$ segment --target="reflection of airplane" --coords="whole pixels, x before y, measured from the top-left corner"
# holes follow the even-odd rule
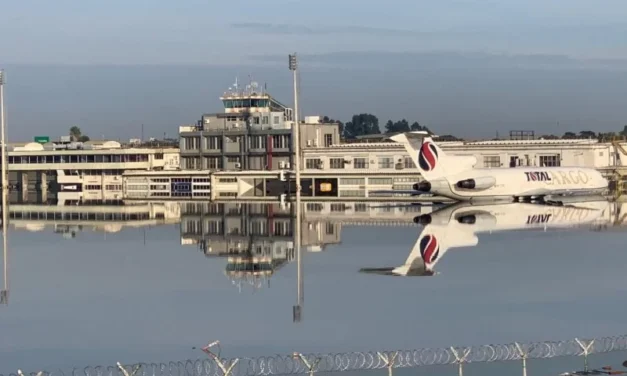
[[[474,168],[477,162],[475,156],[457,156],[445,154],[425,131],[402,133],[391,137],[391,139],[403,145],[415,163],[425,181],[414,184],[412,194],[433,194],[457,200],[500,199],[519,201],[541,200],[546,196],[559,196],[577,194],[598,194],[608,189],[608,181],[595,169],[576,167],[527,167],[505,168]]]
[[[566,228],[586,224],[590,225],[603,217],[610,208],[609,202],[600,198],[592,201],[580,202],[572,205],[556,206],[528,203],[495,203],[482,205],[465,202],[456,203],[429,214],[425,214],[415,217],[415,222],[425,225],[409,256],[403,265],[397,267],[379,268],[363,268],[360,272],[375,274],[402,276],[431,276],[435,274],[433,267],[450,248],[465,247],[472,247],[478,244],[477,233],[486,232],[546,228]]]

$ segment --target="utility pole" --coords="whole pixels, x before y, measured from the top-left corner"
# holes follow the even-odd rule
[[[294,159],[293,167],[295,171],[296,183],[296,209],[294,237],[295,241],[295,248],[297,260],[297,304],[293,308],[293,322],[301,322],[303,303],[303,289],[302,266],[301,239],[301,217],[300,213],[301,205],[300,154],[300,138],[299,140],[300,127],[298,107],[298,71],[296,54],[289,55],[289,68],[293,73],[294,97],[294,123],[292,136],[294,155]]]

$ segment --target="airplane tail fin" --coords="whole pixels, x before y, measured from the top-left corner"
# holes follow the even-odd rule
[[[436,144],[428,133],[424,131],[415,131],[394,135],[389,139],[402,144],[425,179],[431,181],[461,172],[461,171],[472,168],[476,162],[475,156],[454,156],[448,155]]]

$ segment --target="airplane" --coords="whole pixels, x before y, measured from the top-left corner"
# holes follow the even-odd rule
[[[425,225],[404,264],[396,267],[372,268],[360,268],[361,273],[395,276],[432,276],[436,274],[434,267],[450,248],[469,247],[477,246],[478,242],[477,233],[533,229],[568,228],[607,222],[606,217],[611,209],[610,202],[600,196],[579,197],[580,201],[560,206],[542,204],[515,202],[492,202],[476,204],[466,201],[454,203],[428,214],[423,214],[414,218],[414,223]]]
[[[477,161],[475,156],[450,155],[443,152],[426,131],[414,131],[394,135],[389,139],[403,145],[420,171],[424,180],[413,185],[413,191],[384,191],[388,193],[409,193],[415,195],[427,194],[444,197],[458,201],[482,201],[491,200],[551,202],[559,205],[563,196],[601,194],[609,190],[609,182],[596,169],[580,167],[526,167],[504,168],[475,168]]]

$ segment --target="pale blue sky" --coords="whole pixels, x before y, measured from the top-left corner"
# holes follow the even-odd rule
[[[368,112],[378,116],[382,126],[388,119],[418,121],[438,133],[481,139],[517,129],[560,134],[569,131],[619,131],[627,122],[627,107],[623,104],[627,93],[627,3],[623,0],[588,1],[500,0],[477,1],[351,0],[290,1],[286,0],[242,1],[187,0],[179,2],[158,0],[108,1],[82,0],[6,0],[0,9],[0,66],[7,70],[6,96],[10,141],[26,141],[43,134],[56,138],[75,124],[93,138],[124,139],[139,137],[143,123],[146,137],[176,136],[179,125],[195,123],[204,112],[223,111],[218,98],[237,76],[245,81],[250,73],[257,81],[266,82],[271,93],[290,106],[292,102],[291,78],[287,66],[287,54],[293,51],[300,53],[302,114],[325,115],[347,122],[355,113]],[[85,67],[59,67],[54,64],[79,64]]]
[[[178,2],[158,0],[109,1],[79,0],[21,0],[4,2],[0,16],[0,63],[110,63],[121,64],[144,63],[235,63],[252,54],[274,54],[296,49],[309,53],[363,50],[396,51],[453,50],[517,53],[546,53],[585,57],[627,57],[627,46],[623,37],[627,32],[627,3],[619,0],[607,0],[599,3],[582,0],[547,2],[542,0],[431,1],[389,0],[384,2],[363,0],[321,0],[317,1],[277,0],[255,1],[234,0],[230,1],[188,0]]]

